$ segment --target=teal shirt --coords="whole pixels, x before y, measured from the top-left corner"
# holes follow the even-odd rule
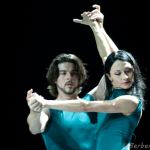
[[[50,120],[49,120],[44,133],[42,133],[42,136],[46,146],[47,150],[95,150],[95,149],[96,143],[95,145],[96,139],[96,121],[91,119],[96,118],[95,113],[77,112],[71,112],[55,110],[50,110],[51,116]],[[92,96],[87,94],[83,99],[86,100],[90,101],[94,99],[93,98]]]
[[[96,150],[129,150],[130,148],[130,144],[134,131],[138,124],[142,114],[142,103],[140,99],[139,102],[139,103],[136,109],[131,115],[127,116],[124,115],[120,113],[98,113],[98,124],[97,139],[97,143]],[[126,95],[126,90],[120,89],[115,89],[112,93],[108,100],[110,100],[122,95]]]

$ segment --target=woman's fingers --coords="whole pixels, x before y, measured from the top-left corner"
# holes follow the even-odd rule
[[[95,4],[91,7],[98,9],[100,12],[100,5]]]

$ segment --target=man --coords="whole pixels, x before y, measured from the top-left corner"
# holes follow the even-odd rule
[[[42,133],[42,136],[45,142],[45,144],[48,150],[94,150],[95,148],[96,126],[96,122],[93,123],[94,116],[91,116],[95,113],[88,113],[82,112],[78,113],[74,112],[58,111],[43,109],[41,107],[36,100],[36,93],[33,93],[32,89],[28,91],[27,98],[28,104],[30,109],[30,113],[27,120],[29,125],[30,130],[32,134]],[[87,73],[85,68],[81,60],[76,56],[72,54],[61,54],[54,58],[49,67],[47,74],[47,79],[49,82],[49,86],[50,94],[59,99],[63,100],[79,99],[78,94],[80,93],[82,84],[84,83],[87,77]],[[94,97],[101,97],[96,88],[84,97],[85,100],[94,100]]]

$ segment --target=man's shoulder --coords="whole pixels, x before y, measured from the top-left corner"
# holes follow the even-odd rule
[[[85,100],[89,101],[94,100],[94,96],[88,93],[86,94],[81,98],[84,100]]]

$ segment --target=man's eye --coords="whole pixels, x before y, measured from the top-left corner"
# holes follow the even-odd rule
[[[75,72],[70,73],[73,75],[77,75],[79,73]]]

